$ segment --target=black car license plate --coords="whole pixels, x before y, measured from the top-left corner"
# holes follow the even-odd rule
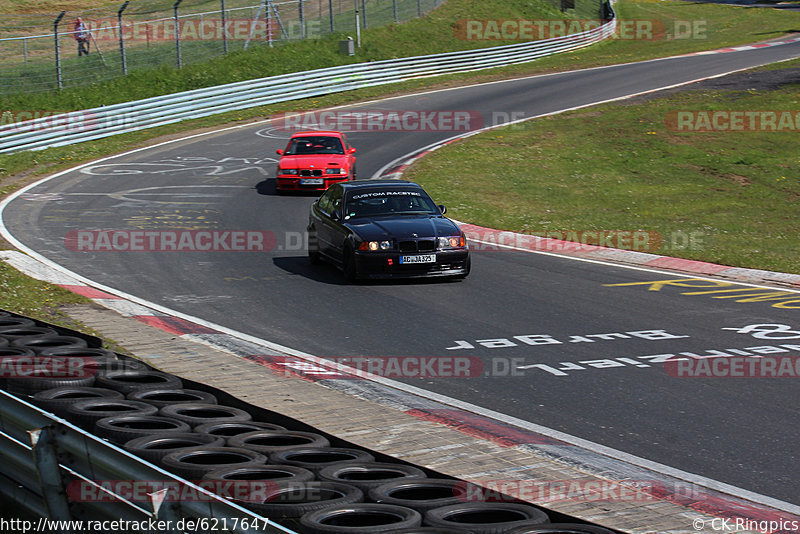
[[[415,264],[436,263],[436,254],[426,254],[424,255],[415,255],[401,256],[398,263],[405,264]]]

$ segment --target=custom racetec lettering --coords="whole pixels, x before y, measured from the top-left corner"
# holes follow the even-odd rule
[[[413,196],[420,197],[423,195],[419,192],[415,191],[375,191],[373,192],[369,192],[357,194],[350,197],[354,200],[369,198],[374,198],[394,196]]]

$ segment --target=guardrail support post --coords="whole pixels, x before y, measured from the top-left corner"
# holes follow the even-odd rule
[[[54,22],[54,34],[55,52],[55,56],[57,76],[57,85],[60,91],[63,87],[62,78],[62,74],[60,56],[59,38],[58,31],[58,26],[60,22],[66,13],[66,11],[62,11],[57,17]]]
[[[366,0],[361,0],[362,18],[362,24],[364,29],[366,30],[368,26],[367,25]]]
[[[127,75],[127,70],[126,53],[124,43],[123,29],[122,14],[129,4],[131,0],[126,0],[117,13],[118,17],[119,41],[121,57],[123,75]]]
[[[56,436],[57,430],[55,426],[50,425],[38,429],[29,431],[31,438],[33,458],[36,466],[43,496],[49,519],[60,521],[69,521],[71,518],[63,481],[60,470],[56,442]],[[58,531],[65,533],[69,531]]]
[[[306,32],[304,12],[303,0],[298,0],[298,14],[301,33],[301,39],[306,39]]]
[[[174,14],[174,35],[176,44],[177,58],[177,64],[178,68],[182,67],[181,47],[180,42],[180,37],[179,16],[178,14],[179,6],[183,0],[177,0],[173,6]]]
[[[270,5],[268,0],[265,0],[265,11],[267,30],[267,38],[269,47],[271,48],[273,47],[272,20],[272,14],[270,10]]]
[[[359,14],[359,0],[354,0],[354,5],[356,37],[356,45],[359,49],[361,45],[360,23]]]

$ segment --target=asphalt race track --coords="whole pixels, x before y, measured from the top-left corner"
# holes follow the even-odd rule
[[[461,283],[398,282],[346,285],[335,268],[309,265],[302,240],[313,195],[276,195],[274,189],[275,148],[283,148],[288,134],[266,122],[164,144],[83,166],[37,185],[9,203],[2,215],[8,232],[30,249],[84,277],[191,316],[318,356],[470,357],[481,362],[462,377],[405,379],[410,384],[683,470],[799,505],[797,482],[800,478],[797,380],[782,379],[675,378],[663,367],[665,357],[683,353],[696,363],[704,356],[796,355],[800,354],[800,293],[762,289],[532,253],[503,250],[474,250],[472,275]],[[800,56],[800,43],[744,51],[691,56],[517,80],[368,103],[349,109],[470,111],[482,117],[484,127],[506,117],[530,117],[661,88],[771,62]],[[87,230],[240,231],[266,245],[267,251],[106,251],[96,242],[81,252],[78,232]],[[367,178],[404,155],[458,133],[451,131],[407,132],[349,133],[350,142],[357,148],[359,178]],[[211,248],[238,248],[221,237]]]

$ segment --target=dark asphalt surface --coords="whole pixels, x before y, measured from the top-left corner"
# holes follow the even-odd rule
[[[683,285],[655,285],[648,282],[689,278],[521,252],[475,251],[472,275],[462,283],[399,282],[346,285],[334,268],[309,266],[302,240],[312,196],[279,196],[274,193],[275,148],[282,148],[287,137],[264,124],[173,143],[109,160],[53,179],[12,202],[3,213],[8,230],[28,247],[92,280],[193,316],[318,356],[472,356],[482,359],[485,370],[468,378],[406,379],[408,383],[652,460],[800,505],[798,447],[800,439],[797,380],[675,378],[666,373],[660,355],[689,352],[698,357],[725,354],[729,356],[774,352],[776,356],[800,354],[800,295],[778,294],[771,300],[757,300],[763,291],[696,281],[676,282]],[[800,43],[743,52],[686,57],[526,79],[394,99],[367,105],[368,110],[476,110],[490,123],[494,114],[538,115],[800,55]],[[75,252],[65,240],[71,231],[100,229],[265,231],[274,233],[277,245],[271,252]],[[360,178],[366,178],[390,161],[427,144],[452,136],[453,132],[350,133],[351,143],[358,148]],[[685,294],[727,289],[737,293]]]

